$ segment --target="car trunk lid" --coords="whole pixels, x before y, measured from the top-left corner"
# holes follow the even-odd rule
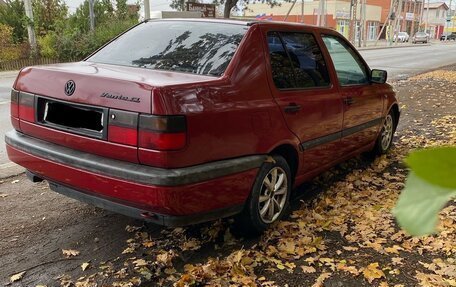
[[[181,73],[151,70],[140,68],[83,62],[71,63],[32,67],[22,70],[14,88],[18,90],[65,101],[103,107],[113,108],[144,113],[150,113],[152,108],[151,101],[151,90],[156,87],[213,80],[215,77]],[[74,92],[70,95],[65,93],[66,84],[70,81],[75,83]]]
[[[140,134],[140,126],[139,119],[149,115],[157,110],[166,111],[166,107],[162,106],[163,101],[153,99],[154,91],[160,88],[191,83],[193,84],[217,79],[215,77],[143,69],[137,68],[85,62],[33,67],[22,70],[15,85],[15,89],[19,92],[17,96],[18,102],[18,117],[21,121],[20,128],[23,132],[39,138],[84,151],[123,160],[137,162],[138,139]],[[131,155],[134,149],[134,156]]]

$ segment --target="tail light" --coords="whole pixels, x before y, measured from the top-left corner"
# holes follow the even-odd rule
[[[11,101],[10,112],[12,117],[18,118],[19,116],[19,109],[18,111],[19,105],[19,92],[15,90],[12,90],[11,93]]]
[[[165,116],[145,115],[141,115],[139,119],[139,147],[142,148],[160,150],[178,150],[184,148],[186,144],[186,121],[184,116]]]
[[[108,136],[108,141],[123,144],[134,146],[137,146],[138,140],[138,130],[137,132],[138,124],[138,114],[133,112],[129,112],[116,110],[111,109],[109,113]]]
[[[18,116],[19,118],[19,92],[13,89],[11,92],[11,100],[10,109],[11,119],[11,123],[14,129],[19,130],[20,130],[20,126]]]
[[[19,105],[18,110],[19,118],[26,121],[35,122],[35,98],[33,94],[25,93],[20,91],[19,96]]]

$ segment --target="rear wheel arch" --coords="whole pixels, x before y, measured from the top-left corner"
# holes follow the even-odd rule
[[[290,168],[291,172],[291,178],[293,182],[295,178],[298,170],[299,164],[299,157],[298,152],[294,146],[290,144],[283,144],[274,148],[269,154],[272,155],[278,155],[283,157],[287,162]]]
[[[394,116],[394,131],[397,128],[400,114],[399,107],[397,103],[394,103],[390,108],[388,112],[389,114],[390,110],[393,114]]]

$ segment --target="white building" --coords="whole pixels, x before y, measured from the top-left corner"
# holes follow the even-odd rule
[[[445,28],[447,24],[447,20],[448,12],[449,8],[445,2],[438,2],[434,3],[426,3],[424,8],[423,15],[423,22],[427,24],[427,31],[432,39],[436,39],[440,38],[441,34],[443,33]]]

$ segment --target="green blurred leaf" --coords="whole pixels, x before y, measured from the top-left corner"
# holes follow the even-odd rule
[[[414,236],[420,236],[430,234],[435,232],[438,218],[438,213],[452,197],[456,197],[456,189],[442,187],[428,182],[421,178],[413,171],[411,171],[408,177],[405,187],[400,196],[397,204],[393,211],[400,226],[410,234]],[[442,167],[439,167],[438,171],[442,171]]]
[[[456,189],[456,147],[441,147],[437,148],[427,149],[412,152],[406,160],[406,162],[416,175],[425,181],[445,188]]]

